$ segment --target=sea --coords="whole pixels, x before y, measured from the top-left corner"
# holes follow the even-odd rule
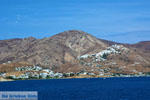
[[[37,91],[38,93],[38,100],[150,100],[150,77],[115,77],[111,78],[91,78],[71,79],[58,79],[38,80],[22,80],[6,82],[0,82],[0,91]]]

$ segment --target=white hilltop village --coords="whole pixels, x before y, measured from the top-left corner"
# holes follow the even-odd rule
[[[95,57],[96,59],[96,61],[105,61],[106,60],[104,56],[106,55],[113,54],[118,54],[124,51],[127,51],[128,53],[128,49],[121,45],[115,45],[117,44],[113,45],[102,51],[95,54],[89,54],[91,55],[87,54],[83,55],[79,57],[79,59],[83,59],[81,58],[85,59],[89,57]]]

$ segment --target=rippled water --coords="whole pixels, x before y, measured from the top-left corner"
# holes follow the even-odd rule
[[[29,80],[21,81],[5,82],[1,82],[0,85],[0,91],[38,91],[39,96],[39,100],[150,100],[150,78],[148,77],[133,77],[131,78],[105,78],[107,79],[101,78],[81,79],[61,79],[41,80]]]

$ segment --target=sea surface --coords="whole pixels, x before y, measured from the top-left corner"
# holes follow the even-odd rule
[[[38,100],[150,100],[150,77],[133,77],[129,78],[96,78],[72,79],[59,79],[39,80],[28,80],[20,81],[4,82],[0,82],[0,91],[38,91]]]

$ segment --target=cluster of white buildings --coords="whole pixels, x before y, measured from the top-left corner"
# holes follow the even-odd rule
[[[115,54],[118,54],[124,51],[125,50],[127,50],[127,48],[126,48],[121,45],[112,45],[112,46],[107,48],[107,49],[100,52],[94,55],[97,57],[95,58],[102,57],[104,60],[103,55]]]
[[[24,67],[16,67],[15,69],[16,71],[15,72],[10,74],[6,73],[1,73],[0,76],[4,78],[19,79],[39,79],[54,78],[62,78],[63,76],[63,74],[61,73],[54,73],[52,70],[48,69],[42,69],[42,67],[38,66],[26,66]]]
[[[96,67],[101,67],[103,66],[97,63],[98,62],[102,61],[102,62],[107,60],[107,56],[111,55],[112,54],[120,54],[124,52],[125,51],[126,52],[130,51],[128,49],[121,45],[113,45],[111,46],[106,48],[106,49],[94,54],[87,54],[83,55],[78,58],[80,60],[80,64],[87,66],[91,66],[92,67],[96,65],[94,64],[97,64]],[[88,58],[90,58],[90,62],[85,60]]]
[[[18,71],[34,71],[32,70],[37,71],[41,71],[42,69],[42,67],[38,66],[24,66],[26,67],[22,66],[24,67],[16,67],[15,70]]]
[[[107,56],[111,54],[118,54],[126,50],[127,52],[127,48],[125,48],[125,47],[121,45],[115,45],[117,44],[113,45],[104,50],[102,50],[102,51],[95,54],[89,54],[91,55],[87,54],[83,55],[78,58],[81,59],[85,59],[89,57],[93,57],[92,58],[94,57],[96,60],[97,61],[104,61],[107,59],[103,56]]]
[[[0,77],[5,77],[6,75],[6,73],[0,73]]]
[[[23,67],[17,67],[15,68],[15,72],[5,73],[0,73],[0,77],[12,79],[18,80],[19,79],[42,79],[57,78],[70,77],[74,76],[87,75],[95,75],[94,73],[90,73],[83,71],[85,72],[80,72],[76,73],[72,72],[64,73],[60,73],[56,72],[56,73],[49,69],[43,69],[42,67],[38,66],[23,66],[25,67],[21,66]]]

